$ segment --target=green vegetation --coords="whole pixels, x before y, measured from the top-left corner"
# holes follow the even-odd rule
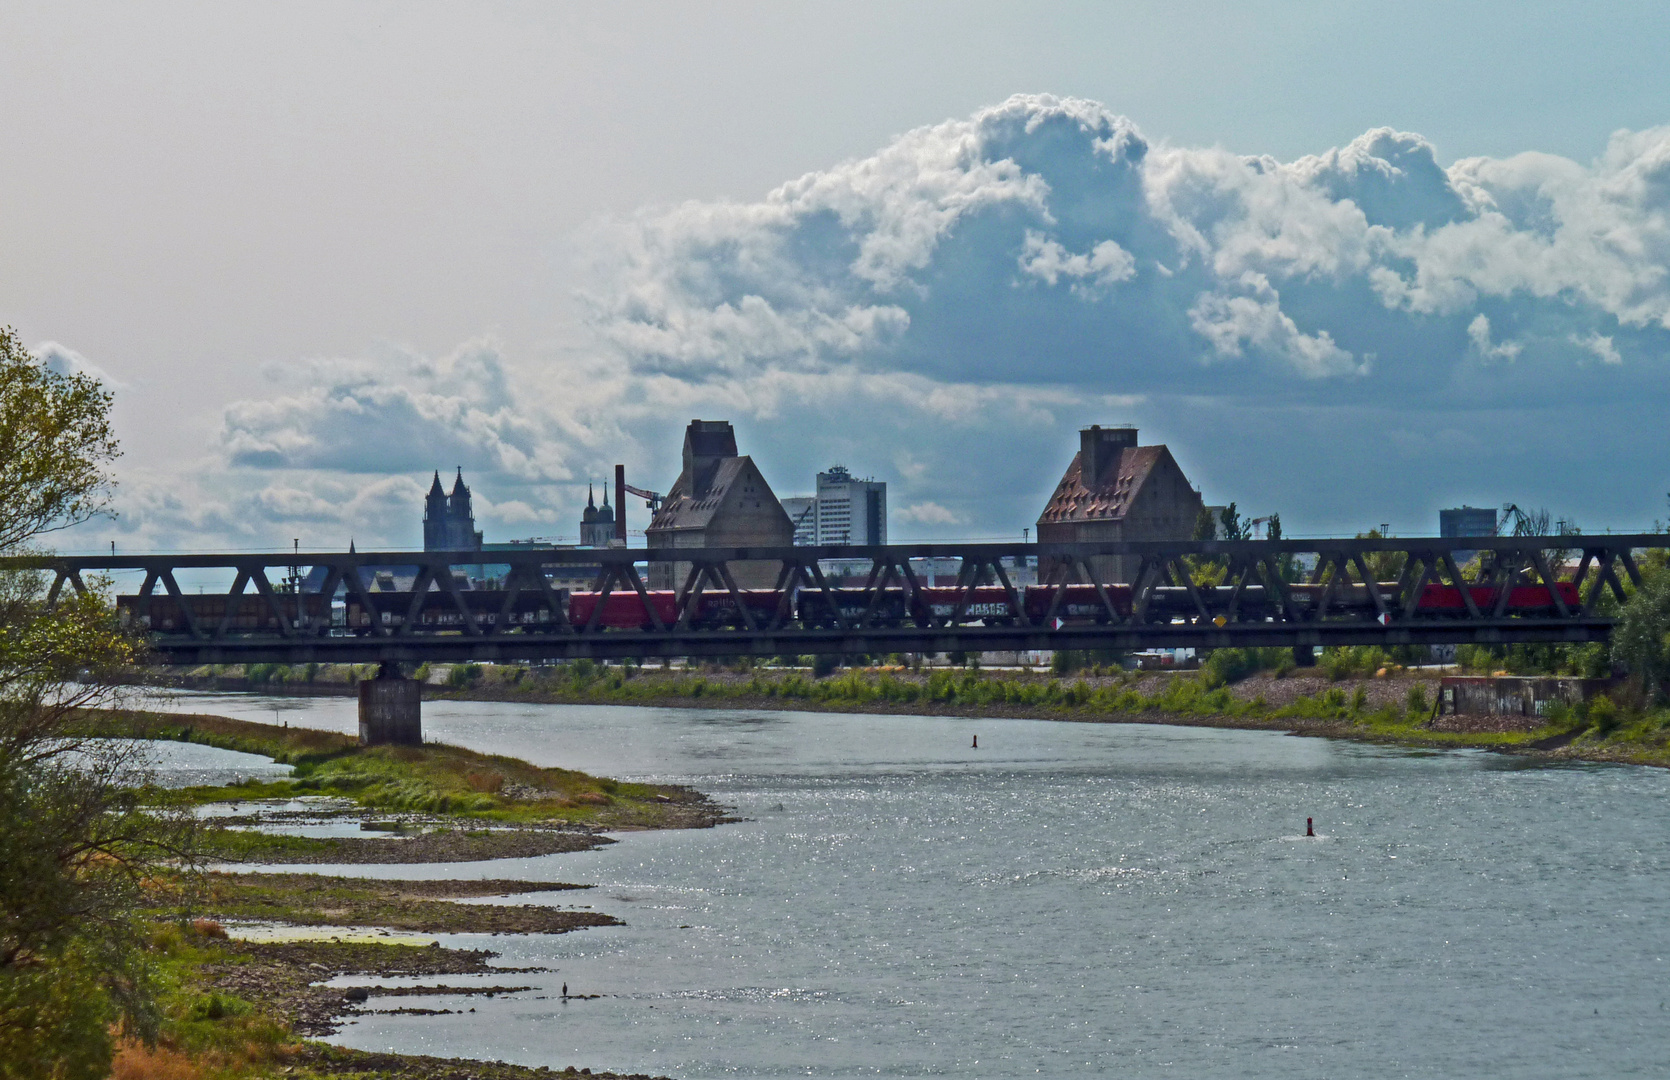
[[[81,741],[73,726],[80,709],[110,701],[117,673],[132,665],[135,645],[117,627],[108,601],[96,594],[63,596],[51,604],[46,577],[37,571],[0,568],[0,1074],[45,1080],[96,1080],[108,1075],[116,1032],[144,1040],[155,1036],[160,1020],[157,975],[138,908],[141,882],[165,861],[191,857],[184,823],[145,808],[126,784],[134,755],[122,747]],[[111,488],[106,469],[118,452],[109,420],[110,394],[86,375],[59,375],[38,364],[11,329],[0,329],[0,554],[26,555],[41,536],[102,513]]]
[[[180,799],[197,803],[289,798],[305,795],[340,796],[368,809],[444,815],[465,819],[531,825],[586,825],[610,828],[655,828],[687,824],[691,809],[708,810],[704,799],[683,789],[655,785],[624,783],[571,770],[536,767],[520,760],[443,745],[362,747],[350,736],[300,728],[284,728],[214,716],[121,712],[88,713],[83,729],[86,734],[141,739],[187,741],[265,756],[294,768],[293,779],[246,782],[229,787],[195,788],[177,793],[151,792],[153,799]],[[250,844],[294,841],[300,838],[249,839]]]

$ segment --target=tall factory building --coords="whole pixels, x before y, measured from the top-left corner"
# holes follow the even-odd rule
[[[482,549],[483,534],[475,529],[470,491],[462,480],[460,467],[451,494],[444,493],[437,470],[426,500],[424,522],[424,551],[477,551]]]
[[[1080,447],[1036,523],[1039,543],[1169,540],[1190,540],[1203,506],[1201,495],[1193,488],[1165,445],[1138,446],[1135,427],[1102,428],[1096,425],[1080,431]],[[1100,556],[1092,560],[1094,573],[1104,582],[1131,582],[1140,566],[1139,556]],[[1061,567],[1047,557],[1040,560],[1039,581],[1060,580]]]
[[[685,434],[682,471],[645,532],[648,548],[674,548],[791,546],[795,527],[750,456],[738,455],[734,430],[729,422],[692,420]],[[769,588],[775,585],[782,564],[775,561],[731,562],[729,566],[739,588]],[[691,563],[651,563],[649,587],[663,589],[683,587]]]

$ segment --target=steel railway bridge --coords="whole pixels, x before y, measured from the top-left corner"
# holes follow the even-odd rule
[[[1639,583],[1642,552],[1670,547],[1670,535],[1638,535],[1039,544],[987,543],[833,547],[143,555],[9,558],[0,564],[50,574],[50,602],[117,572],[143,573],[143,584],[119,602],[122,616],[147,628],[156,658],[174,664],[502,662],[572,659],[969,652],[1008,650],[1282,647],[1601,641],[1612,631],[1601,597],[1624,598],[1623,577]],[[911,564],[922,559],[953,560],[961,567],[953,587],[928,588]],[[401,592],[379,591],[362,570],[393,565],[416,569],[411,587]],[[732,568],[741,562],[777,568],[774,590],[739,590]],[[596,569],[590,593],[553,589],[551,581],[565,565]],[[680,588],[653,593],[645,587],[648,565],[676,562]],[[459,572],[487,563],[505,570],[498,589],[478,590]],[[820,562],[865,566],[861,584],[830,585]],[[1098,578],[1110,555],[1139,567],[1128,584]],[[187,593],[180,577],[232,579],[225,593]],[[1477,581],[1464,581],[1456,552],[1483,552]],[[315,592],[285,584],[299,566],[322,582]],[[1009,573],[1016,566],[1037,567],[1040,585],[1017,586]],[[622,604],[634,615],[621,626]]]

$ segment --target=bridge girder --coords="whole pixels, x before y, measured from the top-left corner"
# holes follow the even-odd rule
[[[184,616],[179,632],[150,634],[157,658],[172,663],[510,661],[597,658],[1146,648],[1555,642],[1606,641],[1613,621],[1602,613],[1602,596],[1625,597],[1620,572],[1639,583],[1634,551],[1670,547],[1670,535],[1321,539],[1064,544],[1010,543],[698,549],[576,549],[509,551],[33,556],[0,560],[0,565],[50,572],[52,600],[66,587],[85,592],[87,576],[118,571],[143,572],[146,603],[159,582]],[[612,591],[643,597],[647,628],[626,630],[570,623],[548,581],[549,570],[575,564],[598,567],[596,612]],[[253,584],[277,632],[241,633],[231,627],[231,606],[215,626],[191,617],[175,575],[186,570],[221,570],[235,575],[229,599]],[[296,595],[274,589],[267,571],[299,565],[324,569],[326,591],[341,589],[375,615],[374,624],[354,637],[305,612]],[[505,612],[519,593],[548,598],[555,625],[509,628],[474,609],[451,570],[487,564],[507,567]],[[910,563],[921,558],[959,561],[955,605],[943,616],[878,625],[878,602],[889,588],[911,599],[923,591]],[[731,563],[778,563],[778,592],[827,597],[832,627],[802,626],[787,599],[775,613],[750,612],[735,584]],[[1045,610],[1030,609],[1006,571],[1019,559],[1041,567],[1044,588],[1078,584],[1093,589],[1101,622],[1060,621],[1061,588]],[[383,611],[361,568],[391,565],[420,568],[405,612]],[[690,567],[665,623],[650,604],[640,566],[673,562]],[[858,600],[842,607],[818,566],[831,559],[870,567]],[[979,588],[1001,589],[1011,609],[1005,625],[972,625],[967,616]],[[704,596],[734,599],[739,626],[696,628],[687,617]],[[1136,556],[1141,568],[1132,583],[1099,582],[1093,573],[1099,556]],[[1528,615],[1510,610],[1508,589],[1524,584],[1547,589],[1548,610]],[[425,628],[417,616],[437,594],[457,608],[457,627]],[[1428,586],[1451,588],[1463,603],[1437,616],[1421,607]],[[1484,581],[1465,581],[1453,553],[1458,550],[1486,552]],[[1397,582],[1375,581],[1368,560],[1389,554],[1401,569]],[[1305,581],[1287,580],[1294,560],[1310,564]],[[1580,555],[1574,568],[1553,553]]]

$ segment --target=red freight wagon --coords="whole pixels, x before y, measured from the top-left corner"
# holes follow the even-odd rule
[[[1547,585],[1518,585],[1510,587],[1506,612],[1516,614],[1556,610],[1554,602]],[[1467,607],[1459,587],[1428,583],[1424,589],[1418,606],[1421,611],[1464,613]],[[1475,605],[1482,613],[1493,613],[1500,597],[1499,586],[1473,585],[1468,588]],[[1555,585],[1568,609],[1581,608],[1582,601],[1576,585],[1562,580]]]
[[[597,615],[597,628],[653,630],[655,621],[649,611],[654,611],[665,628],[677,622],[676,595],[673,591],[657,590],[647,592],[649,607],[634,589],[611,591],[605,598],[601,592],[573,592],[569,598],[569,620],[576,629],[585,629]],[[598,606],[600,597],[603,601],[600,614]]]

